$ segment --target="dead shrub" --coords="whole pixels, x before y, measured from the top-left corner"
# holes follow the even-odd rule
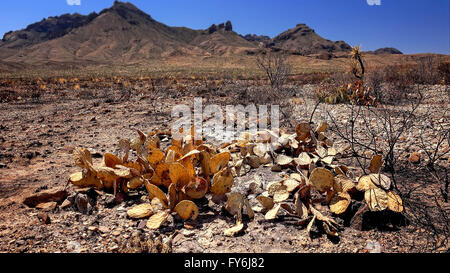
[[[377,69],[367,74],[366,81],[367,86],[371,88],[370,89],[371,94],[376,100],[377,101],[381,103],[384,103],[383,90],[385,75],[383,71],[379,69]]]
[[[348,119],[341,121],[336,119],[333,113],[328,110],[327,113],[331,124],[330,129],[342,140],[350,145],[351,157],[363,170],[367,168],[367,162],[372,158],[365,153],[369,150],[373,155],[380,154],[384,157],[384,171],[390,173],[394,187],[398,190],[396,175],[398,168],[399,150],[398,146],[400,138],[407,134],[414,124],[416,110],[422,104],[423,98],[420,88],[416,88],[417,96],[416,100],[411,100],[409,105],[399,109],[393,109],[384,107],[378,108],[353,104],[347,104],[349,114]]]
[[[449,186],[448,165],[447,163],[450,152],[450,126],[448,122],[449,118],[449,112],[447,108],[438,115],[437,117],[436,114],[428,113],[423,114],[418,123],[416,128],[419,133],[419,141],[418,145],[425,155],[425,159],[423,160],[426,164],[424,170],[433,181],[440,185],[440,189],[441,195],[445,202],[448,203]],[[429,136],[434,136],[433,138],[429,138]]]
[[[283,52],[270,52],[266,51],[268,52],[263,52],[256,57],[256,61],[259,68],[264,71],[267,77],[272,88],[273,89],[277,90],[283,87],[289,76],[291,71],[291,66],[287,63],[287,59],[288,55]]]
[[[428,56],[422,57],[417,61],[418,63],[414,70],[410,71],[416,83],[421,84],[427,84],[432,85],[441,83],[441,79],[439,71],[439,67],[440,63],[438,57],[432,55]]]
[[[1,90],[0,93],[0,102],[9,102],[17,100],[18,96],[19,98],[20,96],[18,93],[18,92],[11,90]]]
[[[34,103],[38,103],[41,102],[42,91],[38,89],[33,89],[30,94],[31,101]]]

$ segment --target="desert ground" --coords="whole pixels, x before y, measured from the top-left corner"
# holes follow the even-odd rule
[[[127,216],[127,210],[141,203],[149,202],[147,191],[142,187],[118,198],[113,192],[76,187],[68,183],[69,176],[79,170],[71,154],[77,146],[89,149],[95,165],[100,163],[105,153],[117,154],[119,139],[136,139],[138,130],[149,132],[168,129],[172,125],[171,110],[174,105],[185,104],[192,107],[195,97],[201,97],[204,104],[216,104],[221,106],[241,104],[280,104],[287,114],[281,117],[281,129],[287,133],[295,133],[297,124],[310,121],[315,125],[327,122],[330,127],[325,134],[336,143],[347,143],[334,129],[348,128],[349,121],[354,113],[348,103],[327,104],[317,102],[317,92],[336,70],[346,70],[344,65],[336,65],[342,60],[321,61],[295,56],[290,62],[297,65],[274,101],[261,94],[273,92],[261,70],[245,70],[241,64],[225,61],[230,67],[212,68],[207,65],[195,71],[187,71],[191,66],[132,70],[128,67],[109,70],[99,67],[73,71],[50,69],[46,71],[33,68],[26,72],[2,73],[0,88],[2,99],[0,106],[0,252],[80,252],[84,253],[107,252],[232,252],[236,253],[259,252],[315,253],[332,252],[364,253],[374,251],[373,246],[379,246],[381,252],[449,252],[448,207],[449,128],[449,84],[444,82],[407,85],[407,90],[419,90],[423,97],[419,106],[413,106],[418,97],[412,91],[394,103],[384,103],[380,106],[362,107],[361,111],[366,111],[370,126],[380,139],[379,150],[385,153],[390,141],[383,128],[383,120],[369,114],[371,110],[381,108],[389,114],[395,131],[404,122],[405,112],[414,114],[407,119],[408,125],[394,140],[396,191],[402,197],[404,209],[400,216],[382,212],[357,221],[333,215],[339,225],[339,237],[331,236],[315,225],[310,233],[306,225],[285,211],[273,220],[265,220],[264,212],[256,212],[253,220],[244,214],[244,228],[233,236],[225,236],[224,230],[235,225],[235,218],[225,208],[226,199],[218,200],[210,194],[196,201],[199,211],[197,219],[184,221],[173,212],[159,229],[151,230],[146,227],[146,219],[137,220]],[[272,163],[256,168],[250,168],[241,176],[235,176],[231,192],[243,193],[253,207],[258,205],[257,197],[266,190],[269,184],[297,172],[296,168],[282,168],[275,171]],[[47,207],[36,208],[25,204],[24,199],[64,187],[68,193]],[[363,174],[351,151],[335,159],[347,166],[354,180]],[[354,132],[361,141],[370,140],[366,124],[359,119]],[[368,57],[372,67],[382,66],[386,59]],[[357,210],[365,201],[353,199],[350,210]],[[366,156],[363,163],[367,167],[373,151],[361,150]],[[162,147],[168,147],[171,136],[161,135]],[[427,153],[438,155],[431,170]],[[389,93],[393,85],[385,83],[380,90]],[[88,203],[84,211],[78,203],[84,200]],[[314,64],[302,70],[308,61]],[[292,193],[286,201],[293,200]],[[168,61],[163,67],[171,67]]]

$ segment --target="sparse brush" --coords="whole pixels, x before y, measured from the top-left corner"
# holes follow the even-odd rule
[[[318,98],[320,102],[328,104],[351,104],[367,106],[378,106],[380,105],[376,97],[372,96],[370,87],[364,87],[362,81],[357,81],[346,86],[342,85],[336,87],[324,86],[319,87],[317,94],[317,98]]]
[[[269,81],[272,88],[278,90],[284,85],[291,71],[291,66],[287,62],[287,55],[282,52],[263,52],[256,57],[256,61],[259,68],[264,71]]]
[[[441,84],[448,85],[450,84],[450,62],[444,62],[440,64],[439,63],[438,69],[441,79]]]

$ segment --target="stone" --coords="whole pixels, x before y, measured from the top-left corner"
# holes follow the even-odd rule
[[[109,233],[109,228],[105,226],[101,226],[97,229],[102,233]]]
[[[57,206],[57,202],[48,202],[46,203],[41,203],[36,206],[36,208],[42,210],[46,212],[54,211]]]
[[[246,162],[249,166],[250,165],[251,168],[256,169],[260,167],[261,163],[259,157],[255,156],[249,156],[246,158]]]
[[[271,169],[273,172],[281,172],[282,170],[281,166],[277,165],[273,165]]]
[[[260,194],[260,191],[262,191],[262,184],[260,180],[258,179],[260,178],[256,179],[250,183],[249,188],[252,193],[256,194]]]
[[[89,214],[90,207],[88,197],[84,194],[77,194],[75,198],[75,206],[77,210],[83,214]]]
[[[95,226],[89,226],[88,229],[90,231],[95,232],[99,230],[99,228]]]
[[[47,225],[51,223],[50,216],[49,218],[48,214],[44,213],[38,213],[38,218],[41,222],[42,223]]]
[[[173,239],[172,244],[174,245],[178,245],[185,239],[184,235],[179,233],[179,234],[176,235]]]
[[[65,200],[64,200],[62,204],[58,207],[63,210],[72,206],[73,202],[68,199],[67,199]]]
[[[47,190],[37,193],[28,196],[24,198],[23,203],[29,207],[35,207],[39,204],[42,203],[55,202],[59,203],[63,201],[68,195],[67,191],[63,189],[59,188],[55,188],[53,189]]]
[[[140,229],[145,229],[146,228],[147,220],[143,220],[141,221],[140,221],[137,228]]]
[[[115,200],[115,196],[111,194],[108,194],[104,195],[104,202],[103,202],[107,208],[113,208],[116,204]]]
[[[421,159],[421,157],[420,153],[416,152],[413,153],[409,156],[408,161],[413,164],[416,164],[420,163]]]
[[[116,245],[113,246],[109,248],[109,252],[117,252],[119,249],[120,248]]]

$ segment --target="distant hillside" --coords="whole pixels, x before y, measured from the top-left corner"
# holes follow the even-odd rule
[[[42,42],[58,38],[64,36],[74,29],[85,25],[89,23],[99,15],[95,13],[85,16],[76,13],[72,15],[68,14],[65,14],[58,17],[50,17],[39,22],[29,25],[26,29],[15,32],[11,31],[5,34],[1,43],[9,48],[21,48]]]
[[[347,52],[351,51],[351,47],[346,43],[342,41],[334,42],[326,39],[318,35],[315,31],[304,24],[299,24],[294,28],[286,31],[273,38],[269,46],[291,52],[295,54],[301,55],[305,55],[325,53],[343,52]]]
[[[387,47],[385,48],[381,48],[374,51],[369,51],[365,53],[378,55],[395,54],[404,54],[399,50],[395,48]]]
[[[92,13],[86,16],[78,14],[66,14],[55,17],[51,17],[30,25],[24,29],[6,33],[0,43],[0,62],[3,66],[20,67],[26,65],[59,64],[131,64],[144,63],[152,61],[182,56],[193,57],[241,56],[255,52],[264,47],[288,52],[295,55],[312,56],[328,59],[338,55],[346,56],[351,49],[349,45],[342,41],[335,42],[323,38],[305,24],[301,24],[280,34],[272,39],[267,36],[249,35],[243,36],[236,33],[230,21],[215,25],[203,30],[195,30],[185,27],[171,27],[157,21],[130,3],[115,1],[113,6],[105,9],[98,13]],[[381,49],[373,53],[394,52],[394,50]]]
[[[116,1],[112,7],[104,10],[98,14],[94,13],[87,16],[75,14],[49,18],[29,26],[26,29],[7,33],[0,44],[0,59],[5,62],[37,63],[48,62],[77,62],[102,63],[134,63],[159,58],[181,55],[193,55],[228,54],[236,52],[243,48],[251,48],[255,46],[233,31],[219,30],[211,34],[204,30],[194,30],[182,27],[170,27],[155,20],[131,4]]]
[[[203,31],[193,39],[190,43],[191,45],[199,47],[207,52],[212,55],[222,55],[237,54],[241,53],[245,50],[250,49],[256,46],[233,31],[232,23],[229,21],[218,25],[212,24],[207,30]]]

